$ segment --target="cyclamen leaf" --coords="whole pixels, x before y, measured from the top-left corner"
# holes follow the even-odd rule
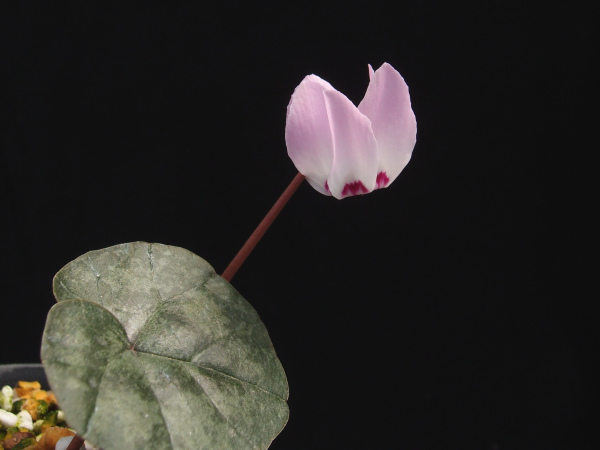
[[[287,380],[264,325],[250,304],[204,260],[185,249],[158,244],[135,242],[90,252],[67,264],[54,278],[54,293],[58,302],[49,312],[42,343],[42,359],[49,382],[70,425],[84,437],[105,450],[140,449],[148,450],[177,449],[266,449],[285,425],[289,416]]]

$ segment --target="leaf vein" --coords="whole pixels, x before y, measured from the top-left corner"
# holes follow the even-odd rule
[[[179,294],[173,296],[163,301],[157,288],[156,290],[159,296],[160,301],[152,313],[144,323],[144,324],[139,330],[133,346],[135,348],[140,337],[143,333],[146,327],[165,304],[170,302],[175,299],[182,296],[195,289],[203,287],[208,281],[216,276],[216,273],[213,273],[213,275],[201,283],[194,286]],[[154,283],[153,274],[152,279]]]
[[[218,407],[202,384],[199,381],[198,383],[200,387],[215,409],[223,419],[224,419],[228,426],[232,428],[235,432],[249,443],[251,447],[253,447],[252,443],[249,437],[245,436],[239,429],[232,424],[229,420]],[[187,367],[188,372],[191,370]],[[190,375],[194,375],[190,373]]]
[[[84,437],[88,434],[90,430],[89,428],[91,420],[97,410],[96,405],[102,382],[107,371],[108,367],[113,360],[118,356],[124,353],[128,349],[124,349],[120,352],[115,354],[108,359],[103,369],[98,386],[96,390],[96,394],[93,401],[94,406],[94,410],[87,420],[85,428],[87,428],[85,432]]]
[[[136,350],[136,352],[157,357],[165,358],[173,361],[177,361],[207,371],[216,373],[222,376],[230,378],[239,382],[239,383],[246,384],[252,386],[285,402],[286,400],[278,395],[264,388],[259,385],[239,378],[225,373],[215,369],[196,364],[194,364],[189,361],[179,359],[163,355],[152,353],[145,351]]]

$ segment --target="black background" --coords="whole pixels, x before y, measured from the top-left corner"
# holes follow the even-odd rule
[[[1,166],[2,282],[1,363],[36,362],[46,313],[53,304],[51,278],[64,265],[87,251],[139,240],[182,246],[208,260],[220,274],[296,173],[284,146],[285,109],[296,85],[310,72],[321,76],[358,104],[368,84],[367,64],[391,63],[407,80],[418,125],[418,138],[411,162],[389,189],[339,201],[319,194],[304,183],[232,282],[258,312],[266,325],[289,379],[291,417],[272,449],[392,448],[529,449],[598,448],[598,378],[593,253],[593,214],[598,202],[591,189],[597,140],[589,141],[597,90],[591,11],[576,3],[434,2],[301,3],[221,2],[220,6],[135,2],[112,6],[86,2],[2,3],[2,159]]]

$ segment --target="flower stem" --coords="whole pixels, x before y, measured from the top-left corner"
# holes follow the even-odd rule
[[[80,450],[84,442],[84,438],[83,438],[78,434],[74,436],[66,450]]]
[[[305,178],[302,174],[298,173],[255,230],[225,270],[221,276],[228,281],[230,281],[265,233],[275,219]]]

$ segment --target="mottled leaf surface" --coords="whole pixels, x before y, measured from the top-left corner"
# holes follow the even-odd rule
[[[106,450],[152,449],[265,449],[286,424],[289,413],[287,380],[264,325],[251,305],[203,259],[185,249],[158,244],[134,242],[87,253],[68,264],[54,277],[54,293],[58,302],[49,312],[42,344],[42,360],[51,386],[70,425],[87,439]]]

